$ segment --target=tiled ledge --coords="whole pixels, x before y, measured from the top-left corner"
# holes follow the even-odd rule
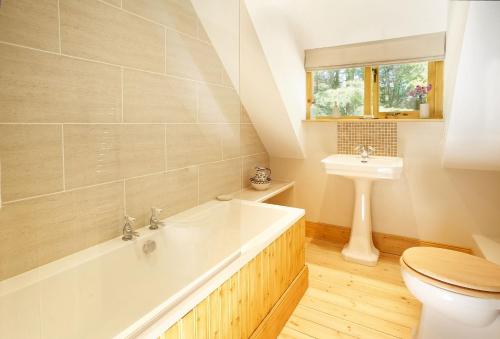
[[[235,194],[235,198],[239,199],[252,201],[259,202],[263,202],[277,195],[282,192],[291,188],[295,185],[294,181],[289,182],[281,181],[277,181],[273,180],[268,190],[262,191],[258,191],[250,187],[244,188],[242,191]]]

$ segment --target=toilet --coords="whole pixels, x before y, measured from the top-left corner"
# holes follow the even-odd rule
[[[410,292],[422,303],[422,312],[418,330],[415,334],[417,339],[500,339],[500,266],[490,262],[485,259],[468,254],[451,250],[431,247],[416,247],[405,250],[400,259],[402,275],[405,283]]]

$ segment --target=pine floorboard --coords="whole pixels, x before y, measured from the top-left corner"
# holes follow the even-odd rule
[[[278,338],[358,338],[365,339],[388,338],[411,338],[418,324],[421,310],[421,305],[407,290],[401,276],[398,256],[381,253],[379,263],[374,268],[344,261],[341,256],[341,248],[329,242],[315,239],[307,239],[306,246],[306,262],[309,267],[309,288],[285,326]]]

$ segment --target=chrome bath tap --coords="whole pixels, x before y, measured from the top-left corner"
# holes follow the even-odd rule
[[[355,147],[355,151],[358,152],[361,157],[361,162],[364,163],[368,162],[368,160],[369,156],[373,154],[375,152],[375,148],[371,146],[358,145]]]
[[[131,240],[135,237],[139,237],[139,233],[133,230],[133,224],[135,220],[136,219],[128,216],[125,216],[125,223],[123,227],[123,233],[122,240],[127,241]]]
[[[154,230],[155,230],[159,228],[159,226],[163,226],[163,222],[160,221],[160,214],[162,210],[163,209],[153,207],[151,210],[150,224],[149,229]]]

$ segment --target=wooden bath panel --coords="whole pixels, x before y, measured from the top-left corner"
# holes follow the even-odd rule
[[[243,267],[164,333],[159,339],[190,339],[213,338],[223,339],[230,338],[236,339],[245,338],[275,338],[280,332],[286,321],[306,290],[307,286],[307,269],[305,265],[305,220],[302,218]]]

